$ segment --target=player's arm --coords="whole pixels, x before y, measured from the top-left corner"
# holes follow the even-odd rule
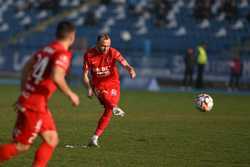
[[[74,107],[79,105],[79,98],[76,93],[74,93],[68,85],[65,78],[66,74],[71,62],[70,58],[68,56],[61,53],[55,53],[60,55],[55,55],[56,59],[54,62],[52,69],[51,77],[53,81],[63,93],[64,94],[70,99]]]
[[[52,71],[52,79],[54,82],[63,93],[64,94],[68,97],[69,97],[71,101],[74,106],[78,106],[79,104],[79,99],[77,95],[77,94],[74,93],[70,88],[67,83],[65,79],[66,73],[65,69],[64,69],[59,66],[55,66]]]
[[[83,82],[85,87],[87,88],[88,92],[88,97],[92,97],[94,94],[91,84],[89,76],[89,70],[88,69],[84,69],[83,72]]]
[[[124,59],[123,63],[122,61],[122,66],[127,70],[131,78],[134,79],[136,77],[136,73],[134,69],[131,65],[129,65],[127,61]]]
[[[87,88],[88,92],[88,97],[92,97],[94,94],[91,83],[91,80],[89,76],[90,67],[88,63],[88,59],[87,57],[88,53],[89,52],[85,53],[84,58],[82,71],[83,73],[82,77],[84,86]]]
[[[114,53],[114,56],[117,61],[127,70],[131,78],[134,79],[136,77],[136,73],[134,69],[127,61],[118,51]]]
[[[21,89],[22,91],[25,87],[25,84],[28,78],[28,77],[32,71],[33,66],[35,62],[35,56],[32,56],[25,64],[23,67],[22,71],[21,72]]]

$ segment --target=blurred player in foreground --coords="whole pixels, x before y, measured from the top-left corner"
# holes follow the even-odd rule
[[[71,53],[69,49],[75,39],[75,27],[71,22],[63,21],[58,24],[56,34],[56,40],[47,46],[35,53],[25,65],[22,72],[21,85],[21,94],[16,104],[17,119],[13,133],[13,141],[8,144],[0,145],[0,164],[4,161],[8,160],[19,154],[28,150],[37,136],[38,135],[42,138],[42,142],[36,151],[32,167],[45,167],[52,156],[54,150],[58,143],[58,133],[53,118],[49,109],[48,108],[48,101],[52,94],[56,91],[57,87],[67,96],[74,106],[79,106],[79,98],[70,88],[65,80],[65,76],[71,63]]]
[[[98,143],[98,139],[103,133],[105,129],[108,125],[112,116],[112,114],[120,116],[124,116],[124,111],[117,106],[119,102],[120,96],[120,86],[119,73],[116,64],[117,61],[127,70],[131,78],[133,79],[136,77],[136,73],[133,67],[131,67],[128,63],[123,57],[120,52],[115,49],[111,47],[111,40],[108,34],[103,34],[97,37],[96,47],[90,49],[86,52],[84,56],[83,71],[83,81],[88,90],[88,96],[91,97],[95,94],[105,109],[103,114],[100,119],[97,127],[95,132],[90,141],[89,146],[94,146],[99,147]]]

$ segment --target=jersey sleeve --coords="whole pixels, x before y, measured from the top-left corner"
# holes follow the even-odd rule
[[[65,53],[57,53],[55,56],[54,66],[58,66],[62,68],[66,71],[67,71],[70,65],[71,58],[70,57],[70,56]]]
[[[124,66],[128,63],[127,62],[123,56],[122,56],[120,52],[115,49],[113,49],[112,54],[113,58],[119,62],[122,66]]]

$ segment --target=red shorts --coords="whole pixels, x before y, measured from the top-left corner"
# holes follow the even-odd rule
[[[114,84],[110,85],[104,86],[97,88],[95,88],[95,91],[98,98],[101,103],[102,104],[106,107],[108,107],[112,108],[117,106],[119,102],[120,98],[120,88],[119,84]]]
[[[45,109],[45,111],[41,112],[37,112],[30,109],[25,109],[25,111],[18,111],[17,114],[17,118],[14,130],[13,131],[13,139],[15,142],[19,142],[23,144],[32,144],[37,135],[45,131],[51,130],[55,130],[56,132],[56,127],[53,118],[49,109]]]

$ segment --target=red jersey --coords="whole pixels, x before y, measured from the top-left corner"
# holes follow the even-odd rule
[[[48,100],[55,91],[56,91],[57,87],[55,83],[53,81],[51,77],[52,70],[55,66],[59,66],[67,71],[70,65],[71,60],[72,56],[71,52],[67,51],[59,42],[55,41],[50,44],[37,52],[33,55],[35,58],[35,62],[25,84],[25,87],[22,91],[18,101],[21,106],[36,109],[39,111],[47,105]]]
[[[89,70],[91,74],[92,78],[92,85],[95,87],[100,87],[103,85],[111,83],[115,83],[119,84],[120,82],[118,69],[116,65],[116,61],[120,62],[123,66],[125,61],[125,60],[121,54],[120,52],[113,48],[110,48],[107,54],[104,54],[100,52],[95,48],[91,48],[85,53],[84,57],[83,70]]]

